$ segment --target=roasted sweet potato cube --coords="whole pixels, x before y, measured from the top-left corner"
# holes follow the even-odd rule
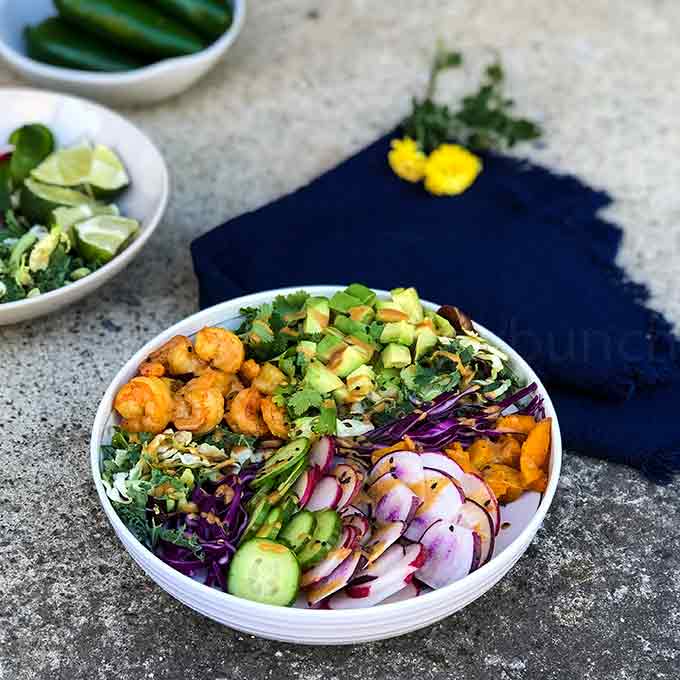
[[[496,430],[505,430],[524,434],[528,434],[536,425],[535,419],[531,416],[526,415],[512,414],[513,415],[502,416],[496,423]]]
[[[477,473],[480,471],[471,463],[469,451],[464,450],[462,446],[459,442],[455,442],[451,447],[445,450],[445,454],[461,466],[461,467],[465,472],[472,472]]]

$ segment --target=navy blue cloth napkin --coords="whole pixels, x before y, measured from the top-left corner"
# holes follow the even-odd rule
[[[242,294],[275,287],[360,281],[377,289],[414,284],[423,298],[456,305],[510,343],[528,360],[548,387],[555,404],[567,447],[581,453],[629,464],[662,481],[680,467],[680,423],[676,406],[680,401],[680,346],[666,320],[644,306],[646,290],[628,281],[614,262],[621,236],[619,228],[598,218],[597,211],[609,203],[610,197],[575,180],[519,160],[493,155],[484,157],[484,169],[475,184],[460,197],[431,197],[422,187],[399,180],[387,166],[390,134],[306,186],[264,207],[232,220],[194,241],[192,249],[202,308]]]

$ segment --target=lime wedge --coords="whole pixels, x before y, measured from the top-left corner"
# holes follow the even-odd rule
[[[44,184],[26,178],[20,194],[20,207],[24,215],[30,220],[37,224],[48,225],[51,220],[51,213],[60,206],[74,207],[94,203],[89,197],[82,193],[72,189]]]
[[[129,185],[129,178],[118,156],[110,148],[100,145],[96,145],[92,154],[92,162],[89,175],[85,181],[94,188],[106,192],[116,192]]]
[[[70,233],[74,225],[80,222],[99,215],[112,215],[117,216],[120,214],[116,205],[102,205],[94,204],[84,204],[73,207],[58,207],[52,213],[52,217],[51,226],[56,226],[60,227],[63,233]]]
[[[139,229],[139,224],[136,220],[110,215],[99,215],[78,223],[74,227],[76,235],[77,251],[87,261],[98,261],[105,263],[109,261],[123,248]]]

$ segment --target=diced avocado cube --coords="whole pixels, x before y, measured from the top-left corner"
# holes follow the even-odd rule
[[[370,366],[364,365],[358,368],[347,376],[346,381],[350,401],[358,401],[371,392],[375,390],[375,372]]]
[[[333,327],[334,326],[330,326],[324,330],[323,333],[326,337],[328,335],[343,339],[345,335],[343,332],[338,329]]]
[[[399,306],[399,307],[409,315],[409,322],[416,324],[423,320],[423,308],[417,292],[415,288],[411,287],[409,288],[398,288],[391,291],[392,298]]]
[[[325,399],[320,408],[319,419],[316,428],[317,434],[325,434],[332,435],[336,433],[337,427],[337,410],[335,401],[332,399]]]
[[[362,284],[354,283],[346,288],[345,293],[360,300],[360,304],[371,306],[375,301],[377,295],[370,289]]]
[[[322,394],[329,393],[339,388],[344,386],[343,383],[336,374],[317,361],[312,361],[308,367],[305,376],[305,382],[312,388]]]
[[[427,326],[424,326],[416,329],[416,340],[415,357],[416,361],[426,354],[428,351],[436,346],[438,342],[438,338],[435,332]]]
[[[456,336],[455,330],[448,320],[436,313],[430,310],[425,310],[425,317],[432,320],[434,324],[436,334],[439,336],[452,337]]]
[[[333,325],[339,330],[346,334],[366,333],[367,330],[366,325],[353,320],[346,316],[342,315],[337,315]]]
[[[343,387],[333,391],[332,396],[335,401],[338,405],[341,405],[349,402],[349,390],[343,384]]]
[[[416,334],[415,326],[406,321],[395,322],[387,323],[384,328],[380,337],[380,342],[384,344],[393,343],[409,346],[413,344]]]
[[[403,368],[407,366],[411,363],[411,355],[408,347],[390,342],[383,350],[381,356],[384,368]]]
[[[307,341],[303,340],[298,343],[297,348],[297,352],[302,354],[306,357],[311,360],[316,356],[317,350],[317,343],[311,341]]]
[[[375,313],[372,307],[365,305],[360,305],[350,308],[348,311],[350,319],[359,323],[366,324],[370,324],[375,317]]]
[[[309,334],[316,334],[320,333],[328,326],[330,318],[330,309],[328,299],[324,297],[311,297],[306,300],[305,305],[306,315],[303,326],[304,333]]]
[[[272,329],[266,321],[259,319],[255,319],[252,323],[250,332],[251,338],[257,342],[267,343],[273,340],[274,336]]]
[[[337,376],[345,377],[362,365],[366,363],[370,359],[370,355],[362,348],[358,346],[350,345],[345,348],[342,352],[338,352],[333,355],[327,367]]]
[[[329,302],[330,309],[343,313],[348,312],[351,308],[361,304],[361,300],[344,292],[338,291],[331,298]]]
[[[404,310],[394,301],[377,301],[375,306],[376,308],[376,319],[379,321],[388,322],[409,321],[409,314]]]
[[[345,347],[348,345],[339,337],[332,335],[325,335],[318,344],[316,348],[316,355],[320,361],[327,363],[334,353],[341,351]]]

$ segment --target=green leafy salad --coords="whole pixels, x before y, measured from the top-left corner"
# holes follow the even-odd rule
[[[122,217],[118,208],[112,201],[129,186],[129,178],[120,160],[112,150],[104,146],[84,143],[69,148],[55,149],[54,135],[45,125],[31,124],[17,129],[10,135],[7,146],[0,148],[0,303],[14,302],[54,290],[86,276],[108,262],[128,244],[138,231],[140,225],[136,220]]]

